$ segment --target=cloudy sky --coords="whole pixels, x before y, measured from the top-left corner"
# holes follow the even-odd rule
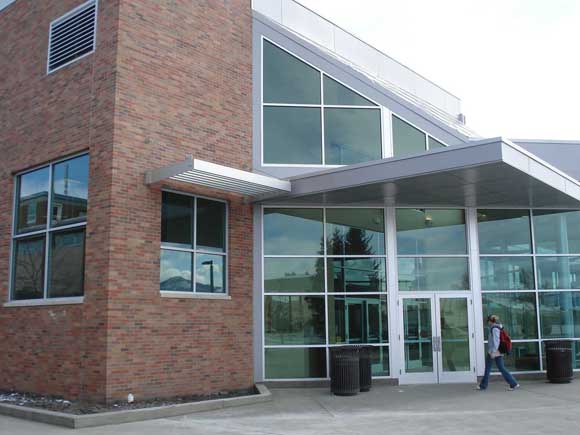
[[[580,0],[356,0],[298,0],[304,5],[347,30],[461,98],[463,111],[471,128],[485,136],[503,136],[511,138],[580,139]]]

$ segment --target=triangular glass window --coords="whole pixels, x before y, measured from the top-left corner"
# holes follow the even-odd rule
[[[327,105],[363,106],[377,106],[377,105],[329,77],[324,74],[324,104]]]

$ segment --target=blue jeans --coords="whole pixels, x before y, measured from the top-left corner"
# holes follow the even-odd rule
[[[503,356],[492,358],[488,352],[486,356],[485,369],[485,373],[483,379],[481,380],[480,387],[482,389],[486,389],[488,385],[492,367],[493,361],[495,359],[496,366],[501,373],[504,379],[510,386],[510,387],[514,387],[518,384],[516,380],[506,368],[505,368],[503,360]]]

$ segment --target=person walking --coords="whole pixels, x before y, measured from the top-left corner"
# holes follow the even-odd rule
[[[488,344],[485,365],[485,373],[480,383],[476,388],[478,390],[486,390],[488,386],[490,376],[493,362],[494,360],[498,369],[509,386],[508,390],[513,391],[521,386],[518,383],[511,373],[505,368],[503,357],[499,350],[500,344],[500,333],[502,326],[499,322],[499,317],[495,315],[489,315],[487,318],[489,329]]]

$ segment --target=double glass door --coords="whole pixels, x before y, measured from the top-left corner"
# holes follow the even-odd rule
[[[476,378],[472,298],[464,294],[451,294],[421,293],[401,296],[399,300],[399,310],[400,328],[399,338],[403,352],[402,353],[401,372],[399,381],[403,384],[420,383],[475,382]]]

